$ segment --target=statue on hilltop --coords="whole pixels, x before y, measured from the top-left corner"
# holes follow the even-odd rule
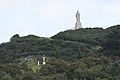
[[[76,20],[75,29],[79,29],[83,27],[82,26],[80,20],[80,15],[79,11],[77,11],[76,16]]]

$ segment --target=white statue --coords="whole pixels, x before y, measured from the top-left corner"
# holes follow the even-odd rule
[[[77,11],[76,16],[76,21],[79,22],[80,22],[80,15],[79,11]]]
[[[43,65],[45,65],[46,64],[45,59],[46,58],[44,54],[42,58],[43,58]]]
[[[38,65],[40,65],[39,61],[38,60]]]
[[[80,20],[80,15],[79,11],[77,11],[76,16],[76,20],[75,29],[83,28],[82,27]]]

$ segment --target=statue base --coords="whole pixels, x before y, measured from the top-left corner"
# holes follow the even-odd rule
[[[79,29],[83,27],[82,26],[80,22],[76,22],[75,27],[75,29]]]

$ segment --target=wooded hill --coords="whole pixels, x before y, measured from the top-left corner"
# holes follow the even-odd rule
[[[10,42],[0,44],[0,80],[86,80],[119,80],[120,78],[120,46],[120,25],[115,25],[117,26],[112,26],[106,29],[98,28],[88,28],[73,30],[69,30],[62,32],[59,33],[55,35],[50,38],[39,37],[34,35],[30,35],[21,37],[17,34],[11,37]],[[46,55],[46,65],[42,65],[42,55]],[[37,62],[39,60],[41,65],[37,66]]]

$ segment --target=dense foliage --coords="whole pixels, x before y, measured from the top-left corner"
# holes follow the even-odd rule
[[[108,27],[109,31],[108,34],[105,36],[106,40],[103,45],[104,47],[103,51],[107,54],[109,55],[113,55],[120,56],[120,27],[118,24],[117,26],[113,26],[109,28]]]
[[[119,80],[120,78],[120,46],[120,26],[116,25],[106,29],[98,28],[89,28],[74,30],[70,30],[63,32],[61,32],[54,36],[50,38],[46,38],[40,37],[34,35],[30,35],[21,37],[17,34],[11,37],[10,42],[0,44],[0,80]],[[42,65],[42,56],[45,55],[46,57],[46,65]],[[40,65],[36,65],[38,60],[40,61]]]
[[[63,32],[61,32],[51,38],[58,39],[67,40],[71,41],[75,41],[79,42],[86,43],[93,45],[100,45],[102,42],[104,38],[103,37],[107,32],[107,30],[100,28],[86,28],[84,29],[70,30]]]

